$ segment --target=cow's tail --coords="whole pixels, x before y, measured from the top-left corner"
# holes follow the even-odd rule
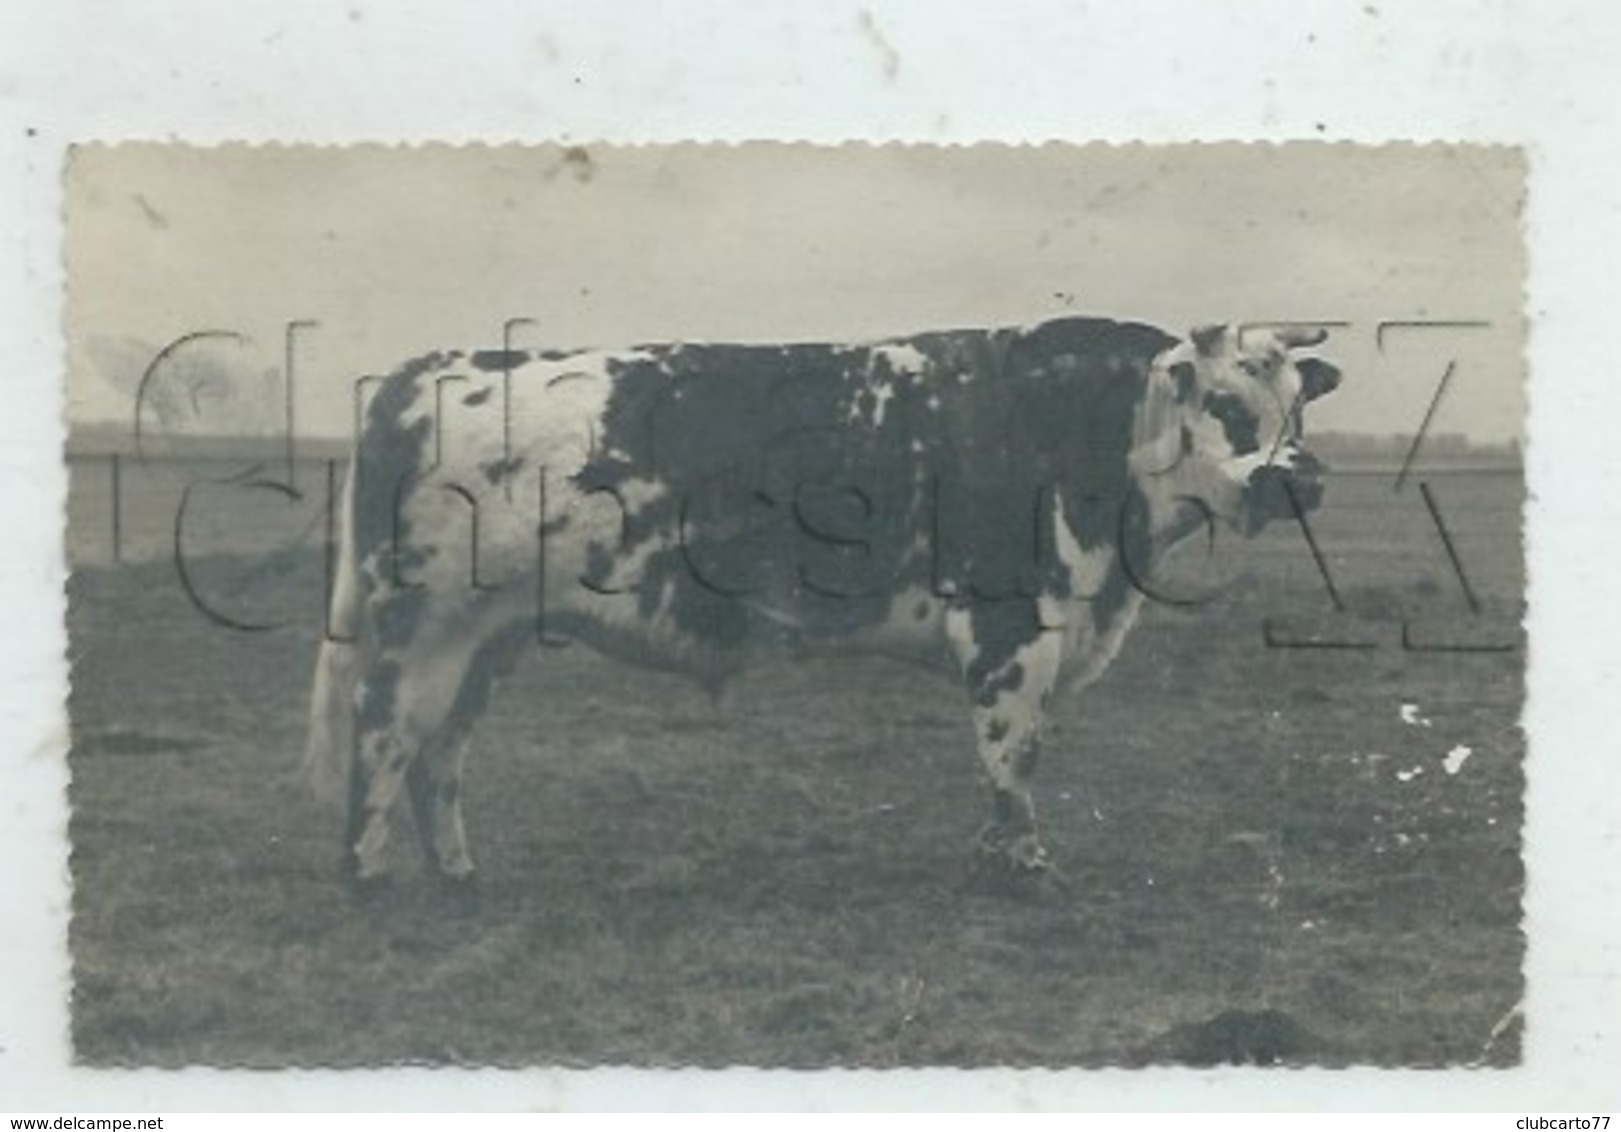
[[[354,512],[358,460],[351,463],[336,521],[337,535],[331,597],[315,670],[311,699],[308,738],[303,760],[303,778],[319,799],[337,802],[346,796],[355,739],[356,694],[360,660],[356,643],[364,594],[354,538]]]

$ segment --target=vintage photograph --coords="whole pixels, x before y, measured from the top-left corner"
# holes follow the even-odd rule
[[[1522,1059],[1525,603],[1525,155],[1477,145],[224,146],[77,145],[64,169],[73,1057],[89,1066],[349,1067],[390,1065],[723,1067],[1517,1066]]]

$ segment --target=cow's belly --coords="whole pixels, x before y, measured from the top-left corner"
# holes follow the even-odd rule
[[[840,656],[877,656],[951,673],[942,604],[926,591],[906,589],[882,599],[882,615],[872,614],[880,600],[868,598],[859,619],[842,613],[830,615],[816,595],[795,601],[791,595],[716,595],[698,592],[668,577],[658,581],[645,578],[621,591],[605,593],[579,582],[550,587],[545,622],[556,632],[623,662],[685,674],[708,686],[718,686],[748,668],[781,661]]]

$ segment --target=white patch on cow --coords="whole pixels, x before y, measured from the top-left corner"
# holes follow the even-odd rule
[[[1011,711],[1015,733],[1023,729],[1027,734],[1040,727],[1044,711],[1041,705],[1041,692],[1055,687],[1064,658],[1062,645],[1055,633],[1041,633],[1031,642],[1017,649],[1000,676],[1017,664],[1023,669],[1023,681],[1019,690],[1000,697],[996,703],[999,711],[1008,700],[1013,700]]]
[[[972,622],[969,610],[963,606],[949,606],[944,619],[947,642],[962,669],[966,670],[974,661],[978,653],[978,646],[972,631]]]
[[[1089,599],[1100,591],[1107,578],[1116,553],[1112,543],[1104,543],[1089,552],[1079,544],[1064,517],[1064,502],[1060,491],[1054,490],[1054,549],[1059,560],[1068,569],[1072,596],[1066,603],[1044,598],[1039,605],[1043,625],[1061,628],[1066,650],[1073,655],[1063,679],[1067,691],[1083,688],[1097,680],[1117,655],[1140,609],[1142,594],[1133,589],[1105,633],[1096,635],[1088,606]]]
[[[608,354],[600,352],[547,361],[530,354],[511,368],[511,407],[505,406],[504,375],[470,369],[465,354],[446,355],[439,366],[413,376],[410,401],[386,427],[404,433],[426,421],[430,428],[419,476],[400,494],[398,515],[412,548],[425,560],[411,571],[410,580],[447,594],[468,587],[473,559],[471,543],[476,512],[480,581],[519,595],[527,592],[520,582],[534,570],[541,473],[537,451],[548,456],[548,518],[556,515],[569,492],[564,479],[584,463],[592,449],[611,386],[606,370]],[[375,579],[390,574],[387,548],[354,565]],[[506,455],[503,421],[509,410],[514,466],[502,475],[499,464]],[[360,441],[361,450],[379,442],[370,425]]]
[[[895,376],[915,376],[924,372],[929,362],[928,357],[910,345],[894,344],[871,347],[867,377],[867,391],[874,399],[869,423],[874,428],[883,426],[888,404],[897,395],[892,380]],[[850,406],[849,419],[852,423],[863,420],[863,397],[857,396]],[[889,373],[881,375],[876,372],[879,359],[885,361]]]
[[[878,346],[872,350],[874,357],[884,357],[892,371],[898,374],[916,375],[925,371],[929,363],[928,357],[911,345],[898,344]]]
[[[1428,727],[1432,725],[1431,720],[1422,715],[1419,705],[1412,702],[1405,702],[1400,705],[1399,716],[1403,723],[1411,726]]]
[[[879,382],[868,385],[865,393],[858,394],[852,399],[846,417],[847,422],[854,425],[869,425],[875,428],[882,425],[888,403],[895,395],[893,388],[888,383]],[[865,402],[867,393],[872,396],[871,414],[869,419]]]
[[[872,423],[874,427],[882,426],[888,402],[896,396],[893,386],[886,382],[877,385],[872,390],[875,401]]]
[[[1085,600],[1099,591],[1106,580],[1113,555],[1113,544],[1106,543],[1090,552],[1081,546],[1065,518],[1065,502],[1061,490],[1055,489],[1053,493],[1055,521],[1054,526],[1054,549],[1059,560],[1068,571],[1071,591],[1077,602]]]
[[[1459,744],[1455,746],[1444,756],[1442,765],[1447,775],[1455,775],[1460,771],[1467,760],[1473,753],[1472,748],[1466,745]]]
[[[880,647],[887,645],[903,645],[910,642],[937,649],[941,642],[941,615],[945,607],[926,587],[914,586],[896,592],[890,600],[887,614],[883,622],[869,630]]]

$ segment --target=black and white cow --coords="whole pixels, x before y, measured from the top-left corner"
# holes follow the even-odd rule
[[[1244,534],[1318,504],[1317,462],[1301,448],[1302,406],[1338,385],[1338,370],[1310,353],[1323,332],[1213,326],[1179,338],[1144,325],[1067,317],[1022,329],[944,331],[861,345],[653,345],[621,350],[444,353],[413,360],[382,382],[371,397],[345,491],[329,639],[320,650],[312,709],[311,767],[348,784],[347,865],[361,883],[385,874],[391,814],[405,792],[430,864],[453,883],[472,879],[460,804],[464,744],[497,676],[538,637],[572,639],[631,661],[684,672],[713,691],[772,644],[829,645],[946,661],[966,685],[977,744],[994,802],[977,847],[1018,870],[1045,867],[1029,792],[1045,714],[1055,691],[1096,681],[1117,652],[1166,549],[1221,522]]]

